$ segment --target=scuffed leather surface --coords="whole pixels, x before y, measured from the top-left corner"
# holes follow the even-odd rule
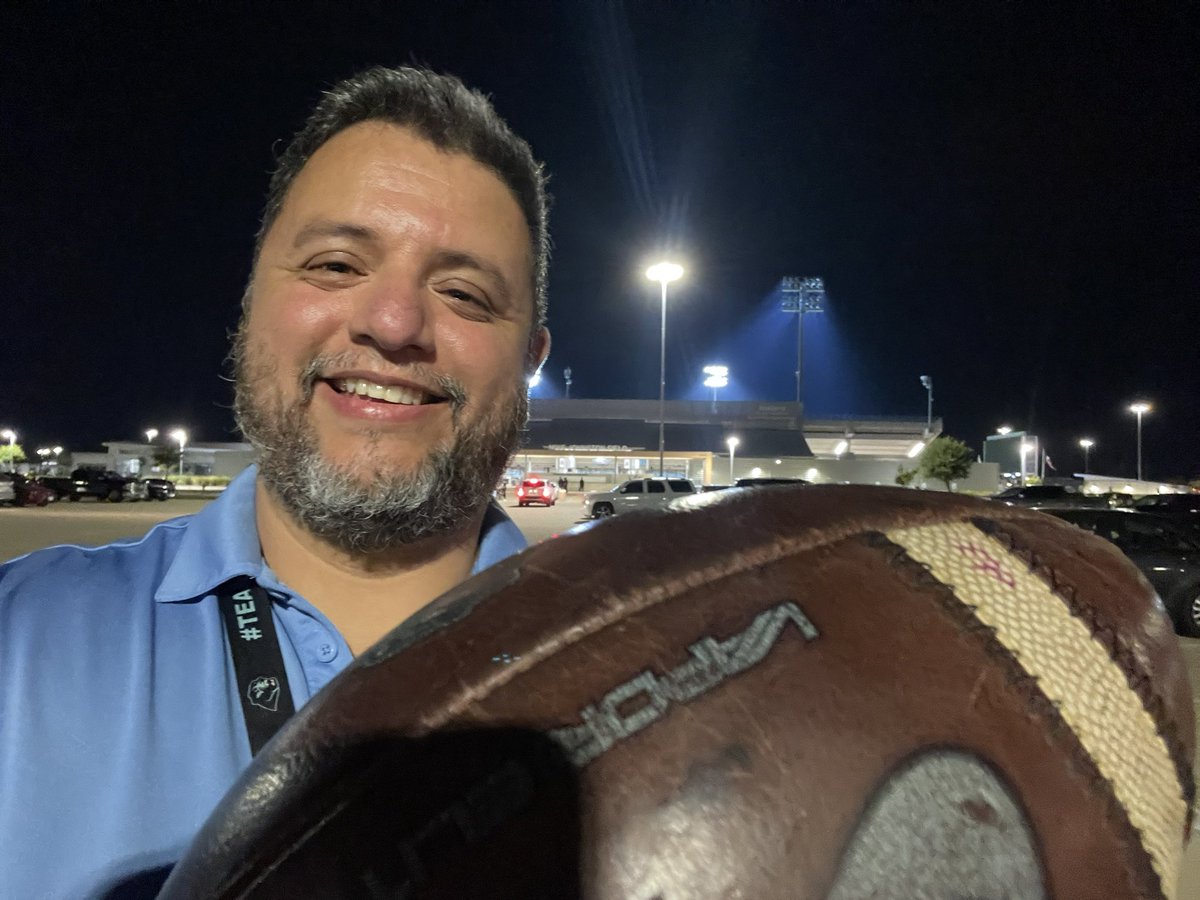
[[[457,588],[377,644],[307,705],[272,741],[219,806],[165,886],[162,897],[313,896],[680,898],[823,898],[871,798],[902,761],[931,748],[949,748],[982,761],[1008,785],[1031,824],[1050,897],[1157,897],[1136,838],[1069,730],[946,587],[934,584],[880,536],[888,529],[947,521],[985,521],[1057,585],[1122,659],[1157,724],[1190,763],[1195,729],[1182,659],[1156,597],[1132,565],[1099,539],[1038,513],[948,495],[849,486],[733,490],[700,510],[616,519],[529,549]],[[662,677],[688,661],[690,644],[740,634],[759,613],[787,600],[798,604],[820,633],[811,641],[788,625],[762,661],[685,703],[670,704],[657,719],[578,770],[543,733],[579,723],[581,712],[644,671]]]

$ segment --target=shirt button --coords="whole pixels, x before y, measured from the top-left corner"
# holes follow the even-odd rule
[[[321,643],[318,648],[318,657],[323,662],[329,662],[337,655],[337,651],[334,645],[327,643]]]

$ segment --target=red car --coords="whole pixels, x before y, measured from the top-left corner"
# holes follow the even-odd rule
[[[57,498],[56,492],[50,488],[20,474],[14,473],[0,473],[0,479],[10,483],[13,493],[13,505],[22,507],[31,506],[44,507]]]
[[[558,485],[551,481],[535,476],[530,476],[521,483],[516,492],[520,508],[536,503],[548,506],[555,506],[559,490]]]

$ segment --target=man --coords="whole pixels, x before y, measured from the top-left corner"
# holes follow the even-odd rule
[[[365,648],[447,589],[525,545],[522,536],[489,498],[527,416],[526,379],[547,357],[545,288],[548,243],[543,175],[527,146],[507,128],[484,98],[454,79],[412,69],[373,69],[333,87],[283,153],[270,188],[233,352],[237,418],[260,459],[201,514],[161,524],[142,538],[96,549],[53,547],[0,566],[0,894],[16,897],[128,896],[157,885],[211,809],[292,706],[299,707]]]

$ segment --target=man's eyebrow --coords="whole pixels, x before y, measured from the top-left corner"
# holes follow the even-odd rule
[[[460,268],[473,269],[486,275],[493,281],[501,300],[508,301],[512,298],[511,290],[507,280],[502,272],[497,266],[470,253],[465,251],[444,250],[437,253],[430,268],[437,269],[449,269]]]
[[[312,221],[298,232],[293,242],[293,247],[299,247],[312,240],[324,237],[343,237],[366,242],[378,242],[379,236],[375,230],[366,226],[348,222],[342,222],[322,219]]]

